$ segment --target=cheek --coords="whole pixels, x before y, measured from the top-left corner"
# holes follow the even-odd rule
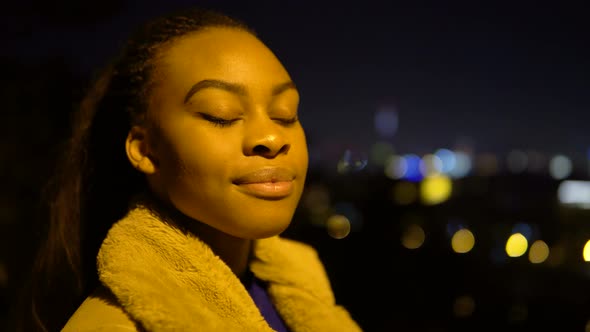
[[[167,173],[176,172],[182,173],[201,172],[207,169],[219,159],[219,154],[222,153],[223,146],[215,146],[216,143],[221,141],[219,137],[213,137],[212,133],[205,128],[200,127],[191,116],[181,113],[174,117],[172,116],[161,118],[161,131],[158,144],[158,157],[161,159],[162,171]]]
[[[184,142],[175,146],[168,153],[168,160],[164,161],[167,166],[163,171],[171,174],[177,179],[183,177],[214,178],[218,175],[225,173],[225,169],[230,151],[217,146],[213,146],[210,142],[218,142],[218,140],[189,140],[193,143]]]
[[[307,169],[308,165],[308,150],[307,146],[306,137],[303,130],[301,130],[299,134],[294,138],[294,142],[293,144],[297,146],[298,155],[297,157],[300,163],[301,167]]]

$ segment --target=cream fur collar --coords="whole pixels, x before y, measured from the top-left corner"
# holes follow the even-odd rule
[[[182,232],[164,221],[146,207],[138,205],[124,218],[113,225],[102,245],[98,255],[98,269],[100,281],[111,290],[127,313],[149,331],[272,331],[240,281],[223,261],[215,255],[207,245],[196,237]],[[336,304],[327,275],[315,251],[308,245],[279,237],[256,240],[254,247],[254,258],[250,266],[251,271],[260,279],[269,282],[269,294],[285,322],[293,332],[362,331],[344,308]]]

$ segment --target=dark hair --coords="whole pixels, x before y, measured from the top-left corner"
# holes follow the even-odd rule
[[[158,57],[169,43],[180,37],[207,27],[227,27],[239,29],[256,34],[242,22],[216,11],[198,8],[191,8],[153,19],[141,26],[126,43],[121,52],[95,79],[82,100],[73,122],[73,130],[55,170],[54,177],[48,184],[45,197],[48,211],[48,221],[46,237],[40,246],[33,268],[22,320],[18,325],[21,330],[59,331],[84,299],[98,284],[96,261],[98,250],[110,227],[126,213],[131,197],[145,189],[146,182],[142,174],[132,168],[126,156],[124,143],[131,125],[146,121],[147,100],[153,83],[156,79],[154,72]]]

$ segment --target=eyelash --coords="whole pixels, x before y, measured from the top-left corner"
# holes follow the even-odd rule
[[[235,119],[231,120],[228,120],[212,116],[207,114],[201,113],[201,116],[206,120],[214,124],[214,126],[223,128],[224,127],[228,127],[236,121]]]
[[[277,121],[283,125],[290,125],[296,123],[299,119],[297,115],[295,117],[288,119],[275,119],[275,121]]]
[[[228,120],[216,117],[208,114],[202,113],[201,112],[201,116],[206,120],[214,124],[214,126],[222,128],[231,126],[237,119]],[[299,120],[298,115],[294,117],[289,119],[273,119],[283,125],[287,126],[295,123]]]

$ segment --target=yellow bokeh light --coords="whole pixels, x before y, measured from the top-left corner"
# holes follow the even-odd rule
[[[472,250],[475,243],[475,239],[473,233],[469,230],[464,228],[459,230],[452,236],[451,243],[452,249],[457,253],[466,253]]]
[[[425,233],[421,226],[414,224],[410,224],[402,234],[401,242],[403,246],[409,249],[416,249],[422,246],[425,240]]]
[[[433,205],[441,203],[445,201],[450,197],[452,190],[452,182],[450,178],[446,176],[441,174],[436,175],[428,176],[421,181],[420,186],[420,195],[423,203],[427,205]]]
[[[583,249],[583,255],[584,261],[590,261],[590,240],[588,240],[585,245]]]
[[[509,238],[506,243],[505,250],[509,257],[519,257],[523,255],[526,251],[528,247],[528,242],[525,236],[520,233],[513,233]]]
[[[417,198],[418,194],[418,190],[415,184],[411,182],[407,181],[399,181],[393,186],[392,191],[392,197],[395,203],[402,205],[407,205],[413,203]]]
[[[550,252],[548,246],[545,242],[541,240],[536,240],[531,246],[529,252],[529,261],[532,263],[536,264],[544,262],[548,257]]]
[[[336,239],[340,239],[344,238],[349,235],[351,229],[351,225],[349,219],[345,216],[336,214],[329,217],[326,222],[326,227],[328,234],[332,237]]]

